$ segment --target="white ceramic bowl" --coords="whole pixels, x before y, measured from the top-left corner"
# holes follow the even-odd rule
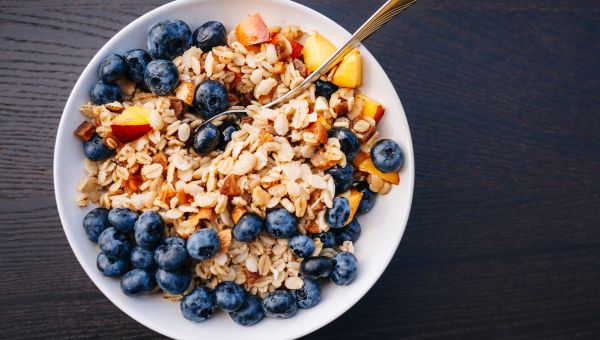
[[[369,52],[363,48],[364,80],[361,91],[382,103],[386,109],[385,115],[378,126],[382,136],[396,140],[405,152],[405,163],[401,173],[401,183],[387,195],[379,197],[373,210],[365,216],[361,216],[362,234],[356,245],[356,253],[359,263],[359,270],[355,281],[348,286],[339,287],[330,283],[323,285],[322,300],[316,307],[308,310],[300,310],[295,317],[283,320],[268,318],[251,327],[237,326],[225,313],[216,312],[212,318],[202,323],[189,322],[180,315],[179,303],[166,301],[157,295],[136,298],[125,296],[119,288],[119,281],[105,277],[96,269],[97,246],[87,239],[82,227],[83,216],[92,208],[80,209],[74,202],[75,188],[79,179],[84,176],[82,161],[84,157],[80,140],[73,135],[73,131],[84,120],[78,108],[89,99],[88,94],[91,87],[97,80],[96,69],[101,60],[111,52],[122,53],[133,48],[145,48],[147,30],[152,24],[163,19],[174,18],[184,20],[193,30],[207,20],[217,20],[223,22],[229,31],[248,14],[259,12],[269,25],[297,24],[309,30],[317,30],[339,46],[350,34],[335,22],[313,10],[293,2],[273,0],[252,1],[242,0],[221,0],[187,1],[183,0],[167,4],[144,15],[127,26],[117,34],[95,55],[78,80],[66,104],[58,129],[54,159],[54,182],[58,209],[65,233],[78,260],[88,275],[97,286],[117,307],[142,324],[169,337],[180,339],[207,338],[224,340],[229,339],[261,339],[296,338],[309,333],[329,323],[353,306],[374,284],[386,268],[398,246],[404,231],[410,211],[414,182],[414,161],[412,144],[408,124],[401,104],[392,84],[382,68]],[[371,13],[365,13],[365,18]]]

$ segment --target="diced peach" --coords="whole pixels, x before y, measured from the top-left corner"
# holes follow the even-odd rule
[[[304,46],[296,41],[292,39],[287,39],[281,34],[278,33],[273,35],[271,42],[273,44],[275,44],[282,39],[285,39],[289,41],[292,48],[292,52],[289,56],[292,58],[298,58],[301,56]]]
[[[144,135],[152,129],[149,123],[149,110],[140,106],[131,106],[121,113],[121,114],[114,118],[111,124],[112,133],[116,139],[122,143],[127,143],[136,140]]]
[[[336,50],[336,46],[327,39],[317,32],[313,33],[306,41],[302,51],[302,55],[304,56],[304,62],[307,68],[311,72],[313,72],[321,66]]]
[[[383,180],[389,183],[397,185],[400,183],[400,179],[399,174],[397,171],[386,173],[379,171],[374,165],[370,157],[361,162],[357,167],[359,171],[367,172],[368,173],[379,177]]]
[[[357,94],[356,99],[362,101],[362,115],[374,119],[376,123],[383,117],[385,109],[380,103],[362,94]]]
[[[352,161],[353,166],[356,168],[358,168],[362,162],[370,157],[369,153],[359,152]]]
[[[362,82],[362,61],[360,52],[358,49],[354,49],[345,56],[339,65],[332,79],[333,83],[341,87],[352,88],[356,88],[360,86]]]
[[[347,198],[350,204],[350,214],[348,220],[346,221],[344,225],[346,225],[350,223],[354,217],[357,211],[361,201],[363,194],[363,193],[355,189],[351,189],[348,194],[342,195],[342,196]]]
[[[241,22],[236,26],[236,35],[238,40],[242,45],[247,46],[259,44],[270,40],[271,35],[267,26],[260,14],[256,13],[251,15],[250,15]]]

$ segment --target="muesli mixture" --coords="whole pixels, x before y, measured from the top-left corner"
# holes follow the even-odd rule
[[[121,288],[126,295],[140,295],[160,290],[166,299],[180,300],[182,315],[192,321],[206,320],[217,307],[229,313],[234,322],[250,326],[265,317],[291,317],[299,308],[310,308],[320,302],[320,279],[328,278],[340,286],[351,283],[357,272],[357,260],[353,253],[361,228],[355,216],[370,211],[377,195],[389,192],[398,182],[404,155],[393,140],[381,139],[375,127],[385,111],[381,105],[358,91],[362,79],[361,52],[352,50],[339,64],[307,90],[279,107],[270,109],[260,108],[298,85],[334,52],[335,46],[318,32],[308,33],[296,26],[268,27],[259,14],[250,15],[228,34],[222,24],[211,20],[193,31],[181,20],[165,20],[154,25],[148,33],[148,51],[139,49],[107,56],[99,67],[99,81],[90,91],[91,102],[80,107],[87,120],[74,133],[84,140],[84,167],[87,174],[78,184],[76,198],[78,206],[99,205],[85,216],[83,226],[90,240],[99,244],[98,269],[106,276],[121,277]],[[241,119],[200,126],[203,121],[229,108],[247,108],[248,116]]]

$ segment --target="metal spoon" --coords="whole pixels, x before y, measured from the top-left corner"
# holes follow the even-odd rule
[[[299,85],[282,96],[273,101],[262,106],[259,108],[269,108],[288,100],[307,88],[311,83],[317,80],[323,75],[327,73],[332,67],[342,60],[343,57],[356,47],[366,38],[376,31],[398,14],[416,2],[418,0],[388,0],[385,4],[378,9],[361,27],[316,70],[312,73]],[[246,110],[239,109],[225,111],[218,114],[202,123],[200,127],[210,122],[239,119],[247,114]]]

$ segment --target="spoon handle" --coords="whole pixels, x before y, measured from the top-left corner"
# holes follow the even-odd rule
[[[279,104],[291,98],[301,91],[305,90],[312,83],[317,80],[326,73],[344,57],[348,53],[359,45],[362,41],[380,28],[398,14],[418,0],[388,0],[385,4],[378,9],[345,43],[332,54],[330,58],[326,61],[316,70],[312,73],[298,86],[279,98],[261,107],[264,108],[269,108]]]

